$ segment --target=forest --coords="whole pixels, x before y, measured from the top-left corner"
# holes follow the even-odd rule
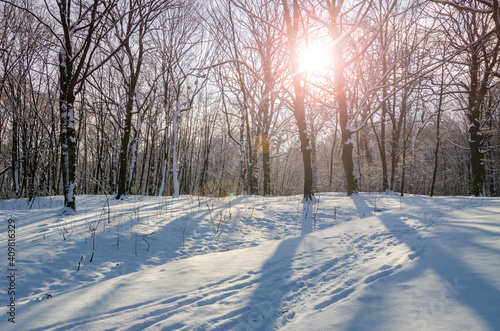
[[[445,0],[423,1],[372,0],[359,1],[327,0],[169,0],[0,0],[0,199],[27,198],[31,204],[37,197],[63,195],[66,210],[77,210],[78,194],[110,195],[118,199],[131,195],[176,196],[187,194],[213,196],[240,195],[283,196],[301,194],[308,201],[318,192],[397,192],[403,194],[498,196],[500,130],[500,9],[499,0]]]

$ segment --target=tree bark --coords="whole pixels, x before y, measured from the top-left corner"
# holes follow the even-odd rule
[[[75,196],[76,190],[76,139],[74,117],[74,106],[75,98],[73,68],[73,51],[70,33],[69,21],[70,16],[69,9],[69,4],[66,8],[66,1],[61,1],[60,8],[61,20],[65,28],[64,44],[61,48],[59,55],[59,78],[60,98],[59,102],[60,118],[61,165],[61,169],[63,185],[64,207],[69,209],[76,210]]]
[[[61,85],[60,106],[60,116],[61,126],[60,130],[61,152],[61,168],[63,185],[64,203],[64,207],[76,210],[75,196],[76,182],[76,146],[74,122],[74,103],[75,99],[74,92],[72,91],[65,90],[66,82],[64,82],[65,78],[62,74],[61,77]]]
[[[434,166],[431,187],[430,196],[433,197],[435,192],[435,187],[437,176],[439,162],[439,158],[440,140],[441,142],[440,133],[441,117],[443,100],[444,96],[444,68],[442,68],[441,76],[440,89],[440,93],[439,97],[437,113],[436,134],[436,145],[434,153]]]
[[[120,199],[122,196],[127,194],[126,185],[127,180],[128,160],[128,154],[132,125],[132,119],[133,97],[134,93],[131,94],[131,91],[135,91],[135,85],[130,87],[128,98],[126,106],[126,115],[123,134],[121,141],[121,147],[119,155],[119,167],[118,186],[118,190],[116,195],[116,199]]]
[[[349,125],[349,112],[347,103],[346,88],[347,90],[344,73],[344,61],[341,46],[342,45],[338,44],[334,47],[333,55],[334,61],[334,77],[337,103],[338,105],[339,121],[341,129],[342,159],[347,186],[347,195],[349,196],[358,192],[358,184],[353,161],[353,147],[352,132]],[[339,29],[337,19],[337,10],[333,5],[328,8],[330,13],[331,20],[330,29],[333,40],[339,40],[341,37],[341,32]]]
[[[13,184],[13,188],[14,194],[18,197],[20,189],[20,181],[19,183],[20,177],[19,154],[18,139],[19,135],[18,134],[18,111],[17,106],[18,102],[16,100],[16,104],[13,110],[12,133],[12,145],[11,156],[12,158],[11,163]]]
[[[484,153],[483,149],[484,137],[481,131],[480,114],[480,107],[477,92],[478,94],[478,82],[479,84],[478,72],[480,66],[478,56],[474,50],[472,51],[470,65],[470,83],[471,89],[468,98],[468,103],[467,116],[470,124],[469,129],[470,138],[469,143],[471,158],[470,157],[472,182],[472,194],[475,196],[485,196],[485,178]]]
[[[293,22],[286,0],[283,0],[284,12],[287,29],[288,46],[290,53],[292,74],[293,76],[293,86],[294,90],[293,111],[299,133],[300,147],[302,155],[304,177],[303,196],[305,201],[312,200],[314,195],[313,188],[313,175],[311,153],[311,149],[305,113],[305,90],[302,84],[302,79],[299,70],[299,61],[297,51],[297,42],[300,14],[299,4],[297,0],[293,0]]]

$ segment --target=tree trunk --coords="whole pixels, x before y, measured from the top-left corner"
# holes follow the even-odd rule
[[[386,24],[381,24],[380,27],[381,50],[382,64],[382,73],[383,77],[382,82],[382,110],[380,128],[380,136],[379,147],[382,166],[382,184],[381,191],[384,192],[389,189],[388,176],[388,172],[386,150],[386,118],[388,110],[387,101],[387,86],[387,47],[386,43],[387,39],[387,29],[384,29]]]
[[[335,80],[336,84],[339,119],[341,129],[342,159],[347,185],[347,195],[349,196],[358,192],[358,186],[353,159],[353,146],[352,133],[349,127],[349,118],[346,94],[345,89],[345,79],[343,71],[343,64],[342,55],[338,50],[333,58],[337,59],[335,66]]]
[[[120,198],[128,193],[126,189],[127,176],[128,168],[128,154],[132,125],[131,126],[132,120],[133,98],[134,94],[130,91],[136,90],[131,88],[129,92],[128,98],[126,106],[126,115],[124,129],[122,138],[121,143],[121,147],[119,155],[119,167],[118,186],[118,190],[116,195],[116,199],[120,199]]]
[[[271,195],[271,176],[270,172],[271,168],[270,163],[270,145],[269,138],[267,134],[268,133],[264,133],[262,137],[262,147],[263,153],[262,157],[263,167],[263,190],[264,196],[268,196]]]
[[[271,169],[270,160],[270,138],[269,134],[270,130],[270,119],[273,108],[271,96],[271,90],[270,86],[272,83],[272,56],[270,47],[269,45],[263,53],[264,69],[264,78],[265,82],[261,108],[262,130],[261,140],[262,148],[263,183],[263,193],[265,197],[271,195]]]
[[[63,185],[64,207],[69,209],[76,210],[75,196],[76,182],[76,141],[74,119],[74,110],[75,94],[72,82],[73,67],[72,66],[72,46],[70,40],[65,40],[65,49],[61,49],[59,57],[59,78],[60,98],[59,102],[60,116],[60,130],[61,152],[61,169]]]
[[[161,181],[158,196],[163,196],[164,194],[165,189],[165,185],[167,181],[167,177],[168,159],[169,155],[168,150],[168,131],[166,127],[165,132],[165,140],[163,158],[163,163],[161,173]]]
[[[16,100],[16,104],[13,111],[12,132],[12,159],[11,163],[13,179],[13,190],[16,197],[18,197],[20,189],[20,184],[19,179],[20,181],[19,173],[20,175],[19,166],[19,152],[18,141],[19,137],[18,132],[18,103]]]
[[[309,140],[305,126],[305,119],[303,124],[299,126],[299,130],[301,130],[300,138],[303,163],[304,171],[304,184],[303,195],[305,201],[312,200],[314,195],[313,188],[313,176],[311,148]],[[303,108],[303,102],[302,105]]]
[[[333,141],[331,146],[330,157],[329,179],[328,189],[331,191],[333,188],[333,174],[334,162],[335,148],[337,140],[338,128],[338,121],[339,123],[338,116],[338,112],[336,112],[335,128],[333,136]]]
[[[135,174],[135,170],[137,159],[137,148],[139,137],[141,133],[142,123],[142,115],[139,109],[138,115],[137,124],[134,135],[132,141],[130,151],[131,155],[130,156],[130,161],[126,185],[126,189],[127,195],[130,191],[132,186],[134,174]]]
[[[141,152],[143,153],[141,169],[140,174],[139,184],[138,186],[139,190],[139,194],[144,195],[145,195],[145,191],[143,183],[144,183],[144,178],[146,166],[147,162],[146,162],[150,147],[150,136],[151,126],[148,126],[147,128],[145,142],[145,146],[143,151]],[[161,196],[160,193],[159,196]]]
[[[443,96],[444,90],[444,69],[443,67],[441,74],[440,94],[439,97],[437,113],[436,134],[436,145],[434,153],[434,167],[431,186],[430,196],[433,197],[434,195],[438,168],[439,160],[440,136],[440,130],[442,106],[444,95]]]
[[[173,122],[173,139],[172,156],[172,160],[173,188],[174,190],[173,197],[178,197],[179,195],[178,167],[177,152],[178,138],[179,122],[181,114],[180,103],[179,99],[176,102],[176,111],[174,115]]]
[[[61,149],[61,168],[63,185],[64,203],[64,207],[76,210],[75,196],[76,182],[76,144],[74,122],[74,105],[75,97],[72,90],[68,91],[66,88],[66,82],[62,82],[60,101],[60,115],[61,127],[60,131]],[[63,75],[61,75],[61,81],[65,80]]]
[[[298,129],[303,163],[304,177],[303,197],[305,201],[312,200],[314,195],[313,188],[313,174],[311,154],[311,150],[305,114],[305,108],[304,101],[305,91],[301,81],[303,81],[299,72],[299,61],[297,51],[297,39],[300,16],[300,10],[298,0],[293,0],[293,10],[294,16],[292,21],[287,3],[283,0],[285,20],[288,30],[289,30],[287,35],[291,61],[291,66],[293,78],[294,97],[293,104],[293,111]]]
[[[399,118],[396,119],[396,98],[394,98],[393,110],[392,115],[392,131],[391,154],[391,169],[390,190],[393,191],[395,186],[396,171],[399,166],[400,141],[402,129],[403,122],[406,115],[407,109],[408,89],[404,88],[400,107],[400,111]],[[405,139],[404,135],[402,139]]]
[[[380,133],[379,149],[380,153],[382,169],[382,184],[381,191],[384,192],[389,189],[388,182],[388,172],[386,150],[386,145],[385,122],[387,111],[387,106],[385,101],[383,101],[382,109]],[[384,87],[383,96],[385,99],[386,93],[385,88]]]
[[[245,195],[247,193],[247,189],[248,187],[246,179],[247,167],[245,163],[246,158],[245,145],[245,136],[244,132],[245,128],[245,117],[242,111],[241,116],[241,123],[239,135],[240,158],[240,172],[239,176],[240,184],[242,191]]]
[[[115,193],[117,189],[117,170],[119,166],[118,163],[117,159],[117,155],[119,156],[118,146],[119,136],[119,126],[116,122],[114,128],[114,137],[113,141],[114,141],[112,149],[111,166],[110,183],[109,182],[111,192]]]
[[[344,73],[344,61],[341,44],[336,44],[333,51],[334,67],[334,77],[336,94],[336,98],[338,106],[339,120],[341,131],[342,159],[347,185],[347,195],[349,196],[358,192],[358,186],[353,159],[353,147],[352,133],[349,124],[349,114],[347,102],[346,89],[347,90]],[[337,21],[338,17],[337,9],[332,5],[328,8],[332,19],[330,26],[331,36],[333,40],[341,40],[341,34]]]
[[[252,195],[256,194],[256,182],[255,173],[256,163],[255,165],[256,156],[255,149],[252,143],[251,131],[249,117],[250,117],[248,111],[247,104],[245,100],[245,105],[243,108],[245,120],[247,149],[248,165],[247,182],[248,194]],[[245,99],[246,100],[246,96]]]
[[[296,119],[299,132],[299,136],[304,170],[304,179],[303,196],[305,200],[312,200],[314,195],[313,188],[313,176],[311,148],[308,132],[305,116],[304,94],[304,90],[299,78],[296,74],[293,79],[295,92],[294,107],[294,114]]]
[[[467,116],[470,124],[469,131],[470,137],[469,144],[471,157],[470,161],[471,165],[472,187],[472,194],[475,196],[485,196],[485,177],[484,154],[483,148],[484,138],[482,131],[481,133],[480,112],[480,107],[477,94],[478,86],[478,80],[479,62],[478,55],[474,52],[471,56],[470,78],[471,90],[469,93]]]
[[[492,197],[498,197],[497,180],[496,171],[497,173],[496,161],[494,153],[494,151],[491,145],[491,140],[490,142],[490,146],[491,168],[492,174],[491,176],[490,193]]]

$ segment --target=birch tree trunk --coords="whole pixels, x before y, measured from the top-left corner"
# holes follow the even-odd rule
[[[163,196],[165,189],[165,185],[167,181],[167,177],[168,157],[169,153],[168,152],[168,140],[169,142],[168,135],[168,123],[165,128],[165,132],[164,155],[162,169],[161,178],[161,182],[158,194],[158,196]],[[168,117],[168,112],[166,108],[165,113]]]
[[[176,103],[176,109],[173,120],[173,136],[172,159],[172,164],[173,184],[174,193],[173,191],[173,197],[179,197],[179,180],[178,182],[177,152],[179,124],[181,113],[180,101],[177,98]]]

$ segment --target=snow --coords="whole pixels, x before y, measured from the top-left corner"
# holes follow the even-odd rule
[[[352,139],[350,138],[347,140],[346,140],[344,144],[347,145],[353,145],[354,143]]]
[[[29,211],[26,200],[0,201],[1,240],[0,285],[0,330],[106,330],[208,330],[498,330],[500,325],[500,219],[500,198],[398,196],[390,192],[383,194],[317,194],[314,203],[303,202],[301,196],[285,197],[240,196],[221,198],[182,196],[176,198],[132,196],[122,201],[99,196],[78,196],[78,213],[61,216],[63,197],[38,198]],[[9,284],[7,261],[7,219],[14,219],[16,226],[15,324],[8,322]],[[89,262],[94,238],[96,247],[93,263]]]

